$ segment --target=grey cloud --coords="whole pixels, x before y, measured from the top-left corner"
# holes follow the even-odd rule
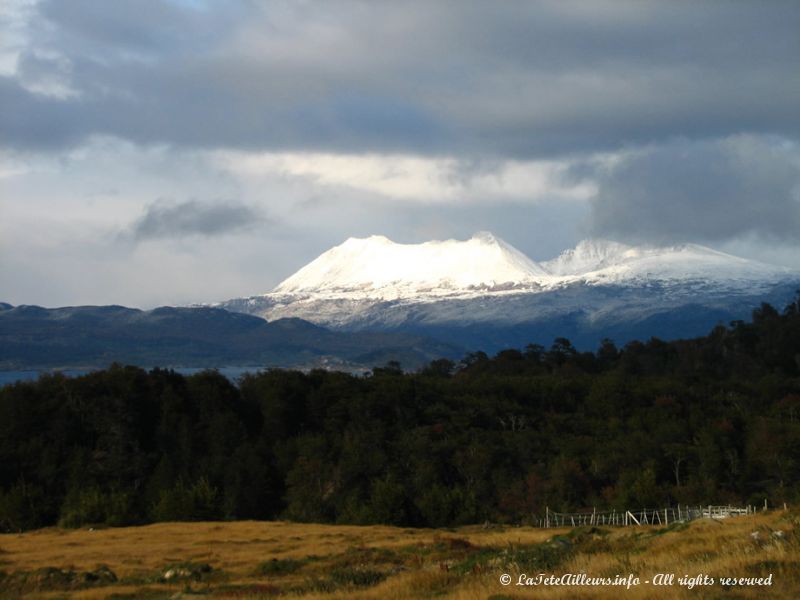
[[[800,244],[800,149],[797,144],[776,138],[737,136],[719,141],[678,141],[634,153],[610,169],[598,173],[599,191],[592,204],[591,225],[595,235],[628,240],[662,242],[691,241],[722,242],[747,236],[793,244]]]
[[[198,3],[198,8],[170,1],[103,3],[82,0],[68,3],[48,2],[42,5],[42,23],[32,43],[69,60],[72,87],[82,95],[48,103],[7,86],[0,88],[0,99],[24,123],[67,121],[48,135],[16,129],[7,137],[8,122],[0,123],[0,134],[7,143],[45,148],[67,146],[95,133],[113,135],[140,143],[167,143],[198,147],[229,147],[298,150],[434,153],[467,156],[519,157],[588,152],[656,141],[677,135],[694,138],[723,137],[743,132],[800,136],[800,83],[796,67],[800,51],[800,5],[793,2],[754,3],[622,2],[434,2],[390,3],[334,2]]]
[[[215,236],[246,229],[264,220],[263,216],[252,208],[238,204],[207,203],[195,200],[175,204],[157,202],[148,206],[144,215],[133,224],[130,230],[134,238],[138,240],[179,237],[192,235]]]
[[[294,224],[293,238],[297,240],[299,246],[295,251],[284,253],[283,277],[288,276],[326,250],[350,237],[364,237],[375,234],[384,235],[398,243],[419,243],[436,239],[468,239],[479,230],[490,230],[535,260],[545,260],[553,258],[563,250],[574,246],[586,234],[582,226],[587,217],[588,207],[582,202],[564,202],[556,199],[540,201],[534,204],[511,202],[501,198],[485,198],[484,202],[473,204],[468,207],[456,204],[419,205],[396,202],[376,202],[369,192],[337,198],[326,197],[324,202],[305,203],[299,213],[286,216],[287,221]]]
[[[45,0],[39,3],[39,12],[48,22],[56,26],[55,41],[58,46],[69,50],[69,54],[86,56],[101,62],[134,60],[146,61],[167,55],[208,50],[238,19],[243,18],[242,3],[234,1],[226,2],[223,10],[205,9],[200,2],[195,6],[188,2],[182,3],[166,0],[116,0],[112,3],[93,0],[72,0],[68,3],[52,0]]]
[[[16,79],[0,75],[0,145],[20,150],[57,148],[76,144],[83,140],[90,131],[86,129],[86,123],[76,117],[75,103],[71,100],[62,100],[30,92],[22,87]]]

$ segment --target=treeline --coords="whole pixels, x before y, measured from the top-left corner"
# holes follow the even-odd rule
[[[678,504],[790,502],[800,500],[800,305],[794,301],[782,313],[766,304],[754,311],[751,323],[735,322],[694,340],[633,342],[620,349],[606,340],[595,353],[577,352],[567,339],[556,339],[552,346],[503,351],[491,358],[478,351],[458,363],[439,359],[417,373],[404,373],[393,363],[365,377],[319,370],[307,373],[273,370],[245,376],[236,386],[214,370],[186,377],[169,370],[117,366],[77,378],[49,375],[0,389],[0,531],[14,531],[48,525],[131,524],[167,520],[258,519],[443,526],[485,521],[523,522],[550,507],[561,511],[592,507],[633,507]]]

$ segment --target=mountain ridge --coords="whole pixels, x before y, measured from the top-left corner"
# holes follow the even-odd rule
[[[0,312],[0,370],[103,367],[115,362],[148,366],[199,367],[252,366],[256,368],[328,368],[363,371],[396,359],[411,369],[441,357],[457,358],[464,352],[462,348],[409,333],[331,331],[318,325],[296,318],[278,319],[268,322],[259,317],[211,307],[161,307],[148,311],[120,306],[88,306],[45,308],[33,305],[8,306]]]
[[[773,282],[799,274],[789,269],[735,256],[696,244],[665,246],[646,245],[634,246],[603,239],[586,239],[551,260],[537,262],[490,232],[478,232],[467,240],[430,241],[419,244],[398,244],[383,236],[351,238],[323,253],[263,296],[276,295],[335,298],[369,298],[387,300],[449,296],[472,296],[496,292],[545,291],[575,283],[597,284],[626,282],[645,279],[650,281],[699,279],[732,285],[752,286],[764,282]]]
[[[410,293],[424,291],[433,295],[438,289],[447,291],[513,285],[536,284],[538,279],[547,276],[540,266],[511,245],[487,232],[479,232],[466,241],[448,240],[427,242],[420,244],[399,244],[383,236],[372,236],[365,238],[351,238],[325,252],[278,285],[272,292],[279,294],[319,293],[361,295],[384,298],[401,298]]]
[[[724,253],[698,244],[632,246],[608,240],[585,240],[553,259],[537,263],[491,233],[481,232],[464,241],[448,240],[412,245],[396,244],[384,236],[353,238],[327,251],[266,294],[228,300],[214,305],[229,310],[262,316],[267,319],[298,317],[336,330],[353,331],[367,330],[428,332],[444,340],[455,339],[476,349],[500,350],[499,341],[550,343],[555,324],[560,323],[565,334],[573,335],[587,350],[612,333],[622,342],[657,335],[670,339],[701,334],[721,321],[743,319],[764,300],[780,305],[791,300],[800,282],[800,272]],[[401,278],[407,272],[414,274],[413,278]],[[403,263],[398,257],[415,259]]]

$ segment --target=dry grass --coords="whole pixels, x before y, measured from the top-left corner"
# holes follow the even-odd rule
[[[194,597],[189,593],[202,593],[215,598],[273,598],[280,595],[308,599],[392,599],[445,598],[459,600],[523,598],[662,598],[711,599],[800,598],[800,520],[796,512],[775,512],[719,521],[698,521],[686,526],[591,530],[468,527],[452,531],[396,528],[293,524],[284,522],[176,523],[94,531],[51,529],[0,537],[0,590],[3,597],[56,598],[149,598]],[[531,575],[581,573],[596,577],[634,574],[643,582],[629,590],[621,588],[501,586],[498,576],[509,572],[515,583],[521,570]],[[722,588],[719,577],[763,577],[772,573],[773,586]],[[676,578],[701,574],[716,578],[717,584],[689,589],[679,585]],[[105,565],[119,578],[115,583],[87,580],[84,574],[95,572],[100,565]],[[675,573],[676,580],[673,586],[655,587],[644,582],[658,573]],[[164,580],[170,567],[177,576]],[[204,572],[200,565],[210,565],[211,572]],[[44,571],[49,567],[59,568],[60,572]]]

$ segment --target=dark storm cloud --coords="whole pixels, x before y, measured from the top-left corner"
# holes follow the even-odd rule
[[[174,238],[192,235],[215,236],[238,231],[252,226],[263,220],[262,215],[245,205],[208,203],[191,200],[178,204],[154,203],[147,207],[144,215],[132,225],[131,232],[135,239],[140,240],[159,238]]]
[[[800,51],[800,4],[793,2],[442,2],[388,3],[338,2],[292,3],[127,1],[110,3],[78,0],[43,3],[34,45],[66,58],[74,96],[44,99],[8,82],[0,87],[0,105],[13,107],[13,117],[0,118],[0,139],[14,147],[63,147],[92,134],[109,134],[141,143],[171,143],[195,147],[228,147],[345,152],[401,152],[524,157],[612,149],[680,135],[693,138],[722,137],[743,132],[797,137],[800,130],[800,78],[796,67]],[[53,123],[54,128],[22,127],[16,124]]]
[[[800,242],[800,150],[797,146],[780,140],[740,136],[724,140],[701,142],[678,141],[634,153],[611,168],[599,174],[599,191],[592,204],[591,222],[594,233],[599,236],[636,241],[666,242],[685,241],[717,242],[744,236],[752,236],[795,244]]]

